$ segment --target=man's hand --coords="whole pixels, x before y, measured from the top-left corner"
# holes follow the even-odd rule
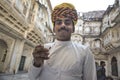
[[[33,52],[34,64],[32,64],[36,67],[41,67],[43,65],[44,61],[45,60],[49,59],[48,54],[49,56],[49,50],[48,49],[43,47],[44,46],[39,45],[37,46],[36,46]]]

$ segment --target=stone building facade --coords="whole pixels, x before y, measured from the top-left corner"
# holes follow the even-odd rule
[[[119,78],[120,80],[120,0],[115,0],[115,3],[112,5],[108,6],[108,7],[103,16],[102,22],[101,31],[102,34],[100,36],[102,40],[102,46],[105,50],[104,49],[103,54],[107,56],[107,63],[108,65],[106,66],[110,66],[108,68],[108,75],[110,75],[114,78]]]
[[[48,42],[46,38],[48,33],[52,34],[52,25],[50,16],[52,9],[51,4],[49,0],[0,0],[0,73],[16,73],[20,71],[28,71],[28,69],[31,63],[32,58],[32,54],[31,54],[35,46],[39,44],[43,44],[47,42]],[[50,39],[52,40],[51,37]]]
[[[92,11],[84,13],[83,12],[81,17],[80,15],[77,25],[74,27],[76,27],[76,31],[75,32],[72,36],[73,36],[72,40],[76,42],[77,42],[81,43],[90,47],[95,57],[96,62],[100,63],[100,61],[105,61],[106,65],[105,67],[106,69],[106,75],[111,76],[116,80],[120,79],[120,0],[115,0],[114,4],[113,5],[109,5],[108,8],[104,11]],[[83,42],[78,42],[81,41]],[[79,13],[78,14],[79,16]]]

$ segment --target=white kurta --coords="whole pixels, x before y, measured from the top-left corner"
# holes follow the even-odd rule
[[[96,77],[96,72],[95,63],[93,55],[89,49],[89,48],[86,47],[80,44],[77,44],[70,41],[64,41],[66,42],[59,41],[55,41],[55,43],[51,44],[47,44],[44,46],[51,47],[50,52],[49,50],[50,54],[50,59],[45,61],[44,65],[42,67],[38,68],[37,68],[32,65],[29,71],[29,76],[30,80],[97,80]]]

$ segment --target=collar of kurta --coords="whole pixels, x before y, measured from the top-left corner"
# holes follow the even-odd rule
[[[62,45],[60,46],[64,45],[62,46],[67,45],[68,45],[72,43],[72,41],[63,41],[55,40],[55,44],[59,46]]]

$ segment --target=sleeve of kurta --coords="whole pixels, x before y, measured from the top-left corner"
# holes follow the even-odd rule
[[[85,57],[83,69],[84,69],[83,72],[83,80],[97,80],[96,73],[95,60],[93,55],[90,49],[88,48],[86,48],[85,53],[86,51],[86,56]]]
[[[30,80],[38,80],[38,78],[39,78],[42,67],[40,67],[38,68],[32,65],[31,66],[28,72],[28,76]]]

